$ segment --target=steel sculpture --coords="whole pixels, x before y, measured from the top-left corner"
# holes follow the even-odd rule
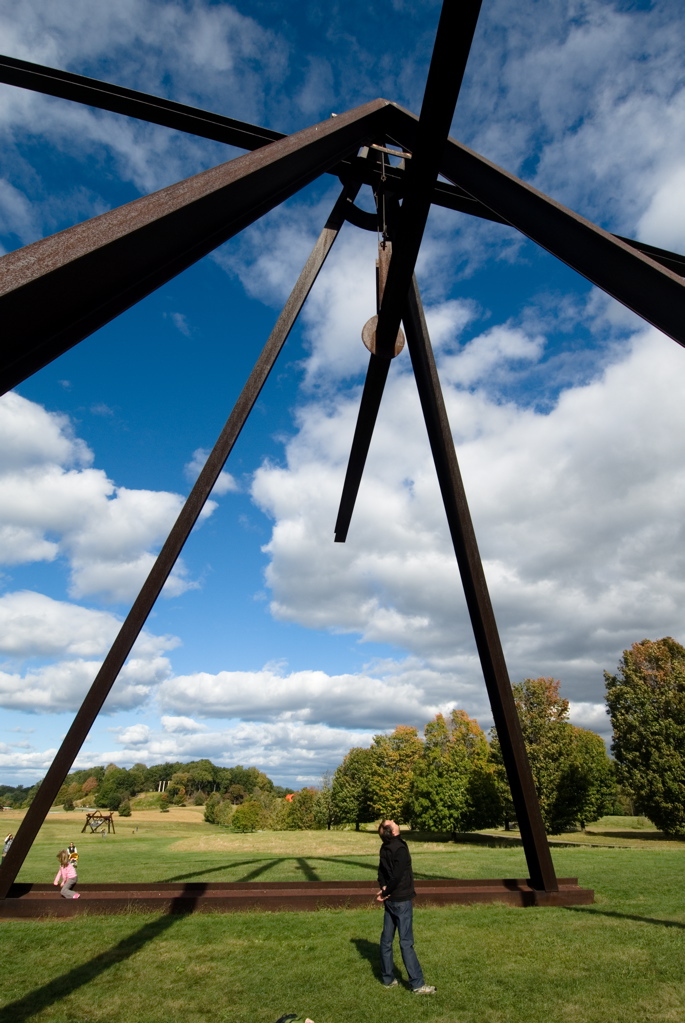
[[[681,344],[685,345],[685,257],[608,233],[448,137],[480,7],[480,0],[444,0],[419,118],[382,98],[289,136],[240,121],[120,87],[8,57],[0,57],[0,81],[244,148],[249,153],[0,258],[0,307],[6,343],[0,370],[0,394],[12,388],[324,173],[340,178],[344,188],[225,426],[34,799],[0,869],[0,900],[6,898],[38,831],[176,561],[236,441],[343,223],[383,233],[379,259],[378,316],[363,331],[371,355],[335,530],[335,541],[345,541],[398,333],[403,324],[449,526],[527,858],[533,902],[554,904],[588,898],[561,890],[554,871],[432,353],[414,269],[431,204],[512,226]],[[377,201],[377,216],[360,210],[353,202],[362,184],[371,186]],[[387,152],[402,156],[401,166],[388,166]]]

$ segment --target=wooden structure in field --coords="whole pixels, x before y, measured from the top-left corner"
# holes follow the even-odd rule
[[[192,491],[61,746],[0,869],[0,901],[20,903],[25,897],[13,883],[36,835],[172,569],[232,449],[344,222],[379,233],[378,313],[362,332],[371,354],[335,530],[335,541],[345,542],[388,371],[401,345],[400,328],[403,324],[433,457],[527,860],[531,897],[538,905],[583,901],[587,896],[555,875],[451,434],[414,271],[429,210],[434,205],[514,227],[681,344],[685,344],[685,258],[605,231],[448,137],[479,12],[480,0],[444,0],[420,116],[380,98],[289,136],[220,115],[14,58],[0,58],[0,81],[248,149],[249,153],[0,258],[0,314],[7,328],[0,370],[0,394],[10,389],[323,174],[333,174],[344,186],[329,218]],[[378,211],[373,215],[354,205],[360,188],[371,187]],[[499,899],[504,882],[481,882]],[[389,154],[402,162],[390,167]]]
[[[89,832],[90,833],[115,833],[115,829],[113,817],[113,812],[105,813],[101,811],[94,811],[86,814],[86,819],[83,827],[81,833]]]

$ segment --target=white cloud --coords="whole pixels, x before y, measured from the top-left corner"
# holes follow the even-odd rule
[[[512,676],[556,675],[578,701],[597,699],[602,690],[602,668],[613,668],[623,647],[644,636],[682,633],[685,473],[679,438],[685,435],[685,408],[675,381],[685,374],[682,350],[652,329],[637,335],[594,382],[563,391],[555,407],[545,414],[488,398],[486,391],[445,387],[446,400],[481,550]],[[443,672],[473,650],[470,629],[413,383],[406,374],[391,374],[346,545],[334,545],[332,534],[357,402],[342,398],[336,407],[315,401],[300,410],[299,433],[288,443],[286,467],[264,465],[254,477],[253,498],[274,520],[267,579],[273,591],[272,611],[277,617],[317,628],[357,632],[365,639],[397,644]],[[527,350],[521,338],[512,352],[540,350],[535,338]],[[500,347],[499,357],[506,365],[507,351]]]
[[[0,234],[15,234],[24,245],[35,239],[39,233],[37,219],[26,196],[7,180],[0,179]]]
[[[0,706],[10,710],[18,710],[30,713],[56,713],[78,710],[100,666],[100,661],[73,660],[56,662],[48,666],[30,670],[24,673],[0,671]],[[124,667],[104,706],[104,713],[133,709],[148,701],[153,684],[162,680],[169,671],[169,661],[161,656],[153,662],[135,662]]]
[[[184,468],[186,477],[190,482],[194,483],[204,466],[209,454],[208,450],[201,448],[197,448],[193,453],[192,459]],[[218,496],[222,496],[230,492],[240,492],[240,486],[232,475],[224,470],[222,470],[211,492]],[[208,502],[209,506],[215,507],[212,502]]]
[[[58,601],[39,593],[27,591],[4,594],[0,599],[0,653],[21,658],[70,655],[81,657],[91,657],[104,653],[112,642],[120,625],[120,620],[108,612],[92,610],[62,601]]]
[[[572,723],[580,727],[592,730],[602,735],[605,739],[609,739],[612,733],[610,720],[607,713],[607,709],[605,703],[575,702],[570,700],[569,709],[569,718]]]
[[[151,731],[147,725],[140,723],[118,730],[118,741],[124,745],[135,746],[142,745],[150,741]]]
[[[156,0],[123,0],[115,5],[101,5],[96,9],[86,0],[55,0],[46,7],[40,0],[27,0],[19,6],[0,4],[0,32],[5,52],[20,58],[74,71],[198,106],[220,109],[249,121],[263,122],[265,98],[287,71],[287,48],[277,35],[228,4],[217,5],[193,0],[188,3],[161,3]],[[113,158],[117,173],[146,193],[228,157],[224,146],[65,101],[51,99],[19,89],[3,88],[0,97],[0,123],[9,145],[23,140],[26,126],[69,154]],[[47,220],[54,215],[56,196],[42,197],[42,182],[30,182],[42,201],[36,205]],[[226,109],[226,97],[233,97],[234,109]]]
[[[482,381],[487,375],[489,387],[497,380],[510,374],[515,366],[520,363],[536,363],[541,356],[544,346],[544,337],[528,337],[522,329],[505,325],[494,327],[465,344],[458,353],[443,359],[441,363],[443,378],[447,382],[467,387]]]
[[[103,471],[91,467],[93,453],[75,435],[67,418],[44,409],[12,392],[0,399],[0,562],[15,564],[66,557],[70,571],[70,595],[77,598],[95,595],[114,601],[129,601],[136,595],[154,561],[154,549],[164,540],[183,504],[182,496],[173,493],[116,487]],[[196,586],[180,559],[163,592],[167,596],[174,596]],[[203,517],[209,516],[217,505],[209,501],[203,511]]]
[[[168,678],[158,689],[159,702],[164,709],[181,710],[191,705],[198,716],[272,722],[279,721],[332,725],[345,728],[388,729],[404,722],[421,726],[440,711],[450,712],[458,696],[463,700],[467,693],[472,696],[473,686],[447,685],[444,677],[411,664],[383,666],[382,674],[369,673],[330,675],[322,671],[308,670],[285,674],[267,667],[257,672],[222,671],[214,675],[205,672]]]
[[[121,625],[120,619],[106,612],[91,610],[28,591],[0,596],[0,651],[5,657],[0,673],[0,707],[33,713],[56,713],[78,709]],[[178,638],[171,636],[156,636],[144,630],[138,639],[105,705],[106,713],[133,708],[146,703],[156,686],[171,674],[171,665],[165,653],[178,645]],[[24,662],[52,657],[52,663],[26,667]]]
[[[649,203],[638,224],[637,233],[639,238],[649,239],[650,243],[657,246],[681,252],[685,249],[685,166],[681,165],[672,171],[664,182],[657,189],[652,196]]]
[[[174,716],[162,715],[161,720],[163,729],[166,733],[173,734],[177,733],[182,734],[192,734],[206,731],[208,727],[187,716]]]

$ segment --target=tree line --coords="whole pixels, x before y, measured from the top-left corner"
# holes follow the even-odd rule
[[[569,702],[560,695],[560,682],[552,678],[528,679],[512,687],[545,827],[549,834],[557,834],[608,814],[642,814],[667,834],[685,835],[685,649],[671,637],[655,641],[644,640],[625,650],[615,675],[605,671],[606,703],[612,726],[612,760],[600,735],[569,723]],[[386,815],[420,830],[462,832],[488,827],[509,826],[516,820],[496,729],[491,730],[489,741],[474,719],[457,709],[447,719],[441,714],[425,726],[422,738],[414,727],[400,726],[390,735],[376,735],[370,748],[352,748],[333,776],[331,796],[334,819],[354,822],[356,826]]]
[[[97,766],[70,772],[55,799],[55,805],[61,805],[67,810],[73,810],[77,806],[91,806],[123,812],[124,817],[130,810],[130,800],[142,793],[155,793],[154,804],[162,809],[171,805],[203,805],[213,793],[236,804],[248,799],[256,791],[270,792],[274,798],[282,798],[294,790],[275,785],[271,779],[255,767],[222,767],[215,765],[208,758],[192,762],[171,762],[150,766],[140,762],[129,769],[119,767],[112,763],[105,767]],[[37,782],[31,789],[21,786],[0,786],[0,797],[5,805],[23,809],[29,806],[41,783]]]
[[[206,759],[124,769],[114,764],[71,772],[55,800],[67,809],[86,804],[130,814],[130,801],[141,793],[154,792],[154,804],[163,810],[173,804],[205,805],[205,821],[239,831],[313,829],[362,825],[387,816],[418,830],[459,833],[516,823],[497,732],[492,728],[489,737],[463,709],[446,716],[439,714],[419,732],[415,727],[400,725],[390,735],[376,734],[369,748],[352,748],[333,774],[324,775],[321,786],[295,791],[277,786],[257,767],[219,767]],[[611,759],[599,734],[570,724],[568,700],[561,696],[559,681],[552,678],[527,679],[512,687],[546,831],[554,835],[608,814],[642,814],[667,834],[685,835],[685,648],[670,637],[655,641],[643,640],[624,652],[615,675],[605,672],[607,706],[613,731]],[[7,805],[28,807],[39,785],[32,788],[0,786],[0,799]]]

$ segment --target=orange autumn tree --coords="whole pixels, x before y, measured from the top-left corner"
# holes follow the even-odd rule
[[[370,777],[371,805],[378,816],[395,820],[399,822],[407,820],[407,801],[415,764],[422,754],[423,743],[415,727],[399,725],[390,736],[376,735],[373,739]]]

